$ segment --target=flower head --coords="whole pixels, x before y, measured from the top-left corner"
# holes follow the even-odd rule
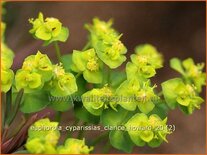
[[[137,113],[131,118],[129,120],[125,125],[132,141],[138,146],[143,146],[147,143],[149,146],[154,147],[158,147],[163,141],[167,142],[166,137],[167,135],[171,133],[171,132],[167,126],[166,124],[167,120],[167,118],[163,120],[157,115],[155,114],[149,116],[149,117],[145,114],[141,113]]]
[[[1,91],[5,93],[9,91],[12,85],[14,77],[14,74],[12,70],[10,69],[12,65],[14,56],[13,51],[8,47],[7,46],[4,42],[1,42],[1,84],[2,88]]]
[[[90,83],[101,83],[103,79],[102,74],[102,70],[103,66],[102,63],[97,56],[94,49],[88,49],[90,50],[82,51],[84,52],[74,50],[73,52],[72,59],[72,63],[73,61],[72,67],[71,67],[73,71],[79,73],[83,73],[83,75],[84,79]]]
[[[177,106],[179,106],[183,112],[187,113],[188,114],[192,114],[195,109],[200,109],[200,104],[203,103],[204,100],[200,97],[199,96],[195,88],[195,86],[189,84],[185,84],[182,80],[183,79],[176,78],[167,81],[163,83],[162,84],[163,95],[164,95],[166,101],[170,108],[174,109]]]
[[[201,92],[202,88],[206,83],[206,73],[201,71],[203,70],[205,65],[204,63],[200,63],[196,64],[194,63],[193,59],[189,58],[182,61],[177,58],[174,58],[170,60],[170,64],[171,68],[172,68],[182,74],[186,83],[193,84],[195,86],[195,90],[198,92]]]
[[[46,54],[42,54],[39,50],[36,54],[37,55],[31,55],[26,58],[23,63],[22,69],[25,70],[32,72],[37,72],[37,73],[42,75],[42,80],[44,81],[48,81],[52,78],[52,74],[53,68],[52,64],[50,60]]]
[[[24,70],[20,69],[21,70],[18,70],[15,76],[15,81],[16,87],[18,91],[23,88],[27,94],[28,93],[33,91],[40,90],[43,86],[42,77],[41,75],[37,73]]]
[[[115,107],[115,102],[111,101],[111,100],[114,95],[114,94],[113,90],[106,85],[102,88],[98,89],[99,88],[95,88],[83,94],[81,98],[82,98],[83,105],[91,114],[96,115],[101,115],[102,111],[110,106],[112,109],[116,110]]]
[[[132,78],[137,77],[141,79],[146,79],[152,77],[156,74],[156,69],[161,68],[163,63],[162,55],[157,51],[155,47],[149,44],[145,44],[143,45],[137,46],[135,50],[136,54],[132,54],[131,57],[131,61],[133,62],[128,62],[126,66],[127,77],[128,79]]]
[[[84,139],[82,140],[72,138],[68,138],[65,142],[65,144],[61,146],[58,147],[57,150],[59,154],[89,154],[93,149],[93,147],[91,147],[89,148],[86,144],[85,146],[85,141]]]
[[[62,26],[62,23],[57,19],[52,17],[44,19],[43,14],[42,15],[41,11],[36,19],[31,18],[30,20],[29,18],[29,23],[31,23],[33,27],[32,28],[29,32],[36,38],[46,41],[45,44],[46,45],[54,41],[60,41],[64,42],[67,40],[69,33],[68,29]]]
[[[53,71],[53,75],[54,74],[52,79],[49,83],[49,84],[52,89],[50,89],[50,91],[51,95],[56,96],[65,96],[70,95],[76,92],[78,88],[77,87],[76,80],[73,74],[71,73],[66,73],[61,64],[59,65],[54,65]]]
[[[57,128],[58,126],[58,122],[50,122],[50,120],[46,118],[47,119],[42,119],[36,122],[29,128],[28,133],[28,138],[25,146],[30,153],[47,154],[53,154],[57,153],[56,148],[56,146],[60,137],[60,133]]]
[[[120,35],[111,27],[112,25],[112,20],[111,20],[107,22],[101,21],[97,18],[94,18],[93,23],[93,25],[87,24],[86,23],[86,27],[90,33],[90,38],[89,42],[90,42],[92,47],[95,48],[96,51],[99,58],[107,65],[111,68],[116,68],[120,66],[126,59],[126,58],[124,55],[127,51],[126,47],[124,45],[120,40],[121,35]]]
[[[117,104],[121,105],[124,109],[131,111],[134,111],[138,105],[139,110],[144,113],[149,113],[154,107],[154,103],[153,103],[155,99],[159,99],[159,97],[155,94],[153,90],[155,86],[154,87],[150,87],[149,81],[142,83],[141,83],[135,78],[133,79],[124,81],[119,87],[116,91],[116,95],[123,100],[118,101]]]

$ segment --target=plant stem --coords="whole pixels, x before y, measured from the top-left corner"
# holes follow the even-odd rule
[[[1,93],[2,100],[1,104],[2,102],[2,122],[1,126],[2,124],[1,128],[2,130],[1,131],[1,135],[2,133],[4,128],[5,122],[6,106],[6,94],[5,93]]]
[[[22,88],[18,93],[15,100],[14,107],[14,108],[10,117],[7,118],[6,123],[8,125],[10,125],[13,121],[14,120],[16,115],[17,115],[20,104],[21,103],[24,92],[24,91]]]
[[[90,42],[86,42],[88,43],[83,47],[82,51],[83,51],[87,50],[90,46]]]
[[[162,91],[157,94],[159,97],[163,95],[163,92]]]
[[[60,123],[61,119],[62,113],[63,112],[57,111],[55,116],[55,120]]]
[[[55,49],[56,53],[56,55],[58,59],[59,62],[63,62],[61,60],[61,54],[59,46],[57,41],[55,41],[54,44]]]
[[[10,111],[11,113],[12,101],[12,89],[10,89],[6,94],[6,108],[5,115],[5,119],[8,119],[9,115]],[[5,121],[5,123],[6,123],[6,122]]]
[[[91,145],[94,146],[98,143],[103,139],[107,137],[108,136],[108,132],[106,132],[102,134],[95,139],[93,140],[95,141],[91,142]]]
[[[110,68],[105,64],[104,63],[103,69],[104,69],[103,73],[103,77],[104,77],[102,82],[102,86],[106,85],[104,84],[109,84],[110,86]]]
[[[18,151],[17,151],[11,154],[28,154],[30,153],[26,150],[20,150]]]
[[[79,119],[75,119],[74,124],[73,122],[72,126],[77,126],[77,124],[78,124],[80,120]],[[67,135],[65,141],[66,139],[71,137],[71,132],[69,131]]]
[[[110,142],[108,141],[105,146],[104,145],[103,152],[104,154],[108,154],[110,150],[111,146]]]
[[[77,79],[79,76],[80,78],[81,72],[80,72],[76,74],[75,78]]]
[[[106,67],[107,71],[107,82],[110,86],[110,69],[107,65]]]
[[[78,134],[78,139],[79,139],[83,138],[84,132],[84,130],[80,130]],[[84,121],[83,126],[87,125],[86,121],[85,123]]]

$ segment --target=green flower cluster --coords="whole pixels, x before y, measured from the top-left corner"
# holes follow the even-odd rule
[[[53,154],[57,153],[56,150],[56,146],[60,137],[60,133],[58,130],[58,122],[50,122],[50,120],[46,118],[47,119],[42,119],[36,122],[29,128],[28,133],[28,138],[25,146],[27,150],[31,153],[40,154],[46,153],[47,154]]]
[[[69,35],[69,31],[67,28],[63,27],[61,22],[57,19],[52,17],[44,19],[43,14],[42,15],[41,11],[36,19],[31,18],[30,20],[29,18],[29,23],[31,23],[33,27],[32,28],[29,32],[36,38],[45,41],[45,45],[47,45],[54,41],[58,41],[65,42],[67,39]]]
[[[53,71],[53,75],[52,79],[48,84],[49,89],[50,87],[50,91],[51,95],[59,97],[64,96],[70,95],[76,92],[78,89],[76,82],[76,80],[73,74],[65,71],[62,66],[61,64],[59,65],[54,65]]]
[[[109,108],[109,105],[112,109],[116,110],[115,108],[116,104],[117,103],[113,102],[114,91],[109,87],[107,85],[102,88],[95,88],[83,94],[81,98],[82,98],[83,105],[91,114],[96,115],[98,116],[102,114],[103,110]]]
[[[4,41],[4,33],[6,26],[6,24],[5,23],[1,22],[1,91],[5,93],[9,91],[12,85],[14,77],[14,74],[12,70],[10,69],[13,63],[13,61],[14,55],[12,50],[8,47]]]
[[[90,50],[83,51],[83,52],[75,50],[73,52],[72,57],[72,61],[73,63],[71,67],[73,71],[79,73],[83,74],[84,79],[88,82],[91,83],[102,83],[103,78],[102,74],[103,68],[103,64],[102,62],[97,56],[94,49],[88,49]]]
[[[65,144],[58,147],[57,150],[58,154],[89,154],[89,151],[90,153],[93,149],[93,147],[91,147],[89,148],[86,144],[85,146],[85,141],[84,139],[82,140],[72,138],[68,138],[65,142]]]
[[[23,63],[22,68],[17,71],[15,77],[15,82],[17,90],[24,89],[25,93],[29,93],[30,92],[39,90],[43,88],[45,82],[49,81],[51,79],[52,75],[53,68],[52,64],[50,60],[46,54],[42,54],[39,50],[36,55],[31,55],[26,58],[25,59]]]
[[[91,113],[95,115],[101,115],[102,111],[106,108],[108,104],[111,105],[112,109],[116,110],[114,106],[119,105],[129,111],[135,111],[138,106],[140,111],[146,114],[153,110],[155,106],[153,103],[160,99],[154,92],[155,85],[151,87],[151,83],[148,78],[152,77],[151,73],[155,74],[155,69],[162,67],[163,60],[161,55],[156,49],[156,48],[148,44],[137,46],[136,50],[136,54],[132,54],[131,57],[132,62],[128,62],[126,67],[127,79],[122,82],[114,92],[109,87],[105,87],[100,89],[94,89],[83,94],[82,99],[83,104],[86,109]],[[81,53],[82,55],[78,52],[74,51],[72,58],[73,62],[76,66],[74,70],[78,70],[77,68],[81,68],[85,69],[87,65],[86,62],[90,60],[89,58],[85,56],[86,52],[93,51],[93,55],[95,55],[95,51],[91,49]],[[103,101],[104,96],[107,96],[105,93],[106,90],[110,90],[107,97],[107,102]],[[86,98],[90,98],[92,100],[86,100]],[[97,100],[93,99],[96,97]],[[114,30],[109,30],[112,31]]]
[[[206,73],[201,71],[204,69],[205,64],[203,63],[201,63],[195,64],[192,58],[188,58],[181,62],[182,61],[177,58],[172,58],[170,62],[171,67],[180,73],[183,77],[186,83],[191,84],[193,84],[195,87],[196,91],[200,93],[202,89],[202,85],[203,87],[206,83]]]
[[[138,113],[129,119],[129,120],[125,125],[132,141],[138,146],[142,146],[146,145],[146,143],[151,147],[158,147],[163,141],[167,142],[166,137],[167,135],[171,133],[171,132],[166,124],[167,120],[167,118],[166,117],[163,121],[158,115],[154,114],[150,115],[149,118],[146,114],[140,113]]]
[[[140,83],[138,79],[134,78],[134,79],[127,80],[122,83],[116,91],[116,94],[119,98],[120,96],[122,100],[117,103],[123,107],[123,108],[127,110],[132,111],[136,110],[137,105],[139,109],[142,112],[147,114],[148,113],[154,108],[154,101],[159,99],[159,97],[155,94],[153,90],[156,86],[150,87],[150,83],[149,81]]]
[[[187,114],[192,114],[195,109],[200,109],[200,104],[204,102],[204,101],[199,95],[196,91],[195,87],[194,86],[189,84],[185,84],[182,79],[178,78],[175,78],[162,83],[162,88],[164,97],[168,105],[171,109],[173,109],[178,106],[182,109],[181,110]]]
[[[18,70],[15,76],[15,82],[17,90],[24,89],[25,93],[28,93],[40,90],[40,89],[45,88],[50,91],[51,95],[56,96],[65,96],[70,95],[77,91],[77,87],[75,77],[70,73],[66,73],[62,66],[58,65],[53,65],[47,55],[42,53],[38,51],[36,55],[31,55],[26,58],[23,63],[22,68]]]
[[[90,24],[86,24],[85,26],[90,33],[89,40],[90,45],[95,49],[98,56],[103,62],[111,68],[116,68],[120,66],[126,59],[127,58],[123,55],[126,54],[127,50],[123,43],[120,41],[121,35],[120,35],[111,27],[113,23],[111,19],[107,22],[102,21],[97,18],[94,18],[93,21],[93,25]]]
[[[29,153],[40,154],[87,154],[94,149],[91,147],[86,146],[84,140],[80,140],[71,138],[67,139],[64,145],[57,146],[59,138],[60,138],[60,133],[58,129],[58,122],[50,122],[50,120],[46,118],[47,119],[42,119],[36,122],[29,128],[28,133],[28,138],[26,143],[25,146]]]
[[[202,89],[202,86],[205,85],[206,77],[206,73],[202,72],[202,71],[204,67],[204,63],[199,64],[195,65],[194,61],[190,58],[186,59],[182,62],[178,58],[175,58],[171,59],[170,64],[171,68],[172,68],[180,73],[181,73],[182,77],[181,78],[177,78],[171,79],[162,83],[162,88],[164,97],[168,105],[171,109],[173,109],[178,106],[179,106],[182,111],[187,114],[192,114],[195,109],[200,109],[200,106],[204,101],[199,95]]]
[[[153,77],[156,73],[156,69],[161,68],[163,65],[163,60],[162,56],[157,50],[155,47],[149,44],[146,44],[138,46],[135,49],[135,53],[137,54],[132,54],[131,57],[131,61],[133,62],[128,62],[126,66],[126,71],[128,80],[129,79],[134,77],[134,76],[141,79],[145,79]]]

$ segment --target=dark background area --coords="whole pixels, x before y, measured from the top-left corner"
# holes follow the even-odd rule
[[[150,43],[156,46],[159,51],[164,55],[165,61],[165,67],[159,70],[156,77],[152,81],[160,87],[160,83],[168,79],[178,76],[174,71],[169,68],[169,59],[173,57],[178,57],[182,59],[191,57],[197,62],[205,62],[206,58],[205,51],[205,30],[205,2],[8,2],[5,6],[7,12],[2,19],[7,23],[6,38],[8,44],[16,54],[13,67],[15,69],[20,68],[25,57],[40,50],[41,52],[46,53],[53,59],[55,58],[54,46],[42,47],[42,42],[34,39],[28,32],[31,27],[27,20],[32,17],[36,18],[40,10],[47,17],[57,17],[70,31],[70,36],[67,42],[60,44],[61,50],[63,54],[71,53],[73,49],[82,49],[87,40],[87,32],[83,27],[84,23],[91,23],[92,18],[96,16],[103,20],[114,19],[114,26],[119,32],[123,34],[122,40],[128,49],[128,56],[133,53],[136,45],[144,43]],[[201,110],[197,110],[190,116],[186,116],[177,109],[169,112],[169,124],[174,124],[176,127],[176,131],[168,137],[169,143],[164,143],[158,148],[154,149],[146,147],[136,147],[133,153],[205,153],[205,139],[206,135],[205,130],[205,104],[203,104]],[[65,119],[71,119],[71,112],[65,113]],[[112,148],[110,153],[121,153]],[[205,98],[205,89],[203,89],[203,98]],[[103,142],[99,147],[100,149],[104,144]],[[94,133],[89,133],[88,138]],[[97,148],[96,152],[100,152]]]

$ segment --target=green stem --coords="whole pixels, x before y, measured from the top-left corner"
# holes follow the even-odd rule
[[[77,124],[78,124],[80,120],[79,119],[75,119],[74,124],[73,122],[72,126],[77,126]],[[65,140],[66,140],[66,139],[71,137],[71,132],[69,130],[68,133]]]
[[[111,146],[110,142],[108,141],[105,146],[104,145],[103,152],[104,154],[108,154],[110,150]]]
[[[80,130],[78,134],[78,139],[79,139],[83,138],[84,132],[84,130]],[[83,126],[87,125],[86,121],[85,123],[84,121]]]
[[[55,120],[60,123],[61,119],[62,113],[63,112],[57,111],[55,116]]]
[[[12,101],[12,89],[10,89],[6,94],[6,108],[5,115],[5,119],[8,119],[9,115],[10,111],[11,113]]]
[[[6,94],[5,93],[1,93],[2,101],[1,100],[2,106],[2,122],[1,126],[2,125],[1,127],[2,131],[1,129],[2,133],[4,128],[5,123],[5,119],[6,109]]]
[[[17,151],[11,154],[28,154],[30,153],[26,150],[20,150],[18,151]]]
[[[102,134],[96,138],[91,142],[91,145],[94,146],[100,142],[102,140],[107,137],[109,133],[107,132],[106,132]]]
[[[107,69],[107,82],[110,86],[110,68],[107,66],[106,65]]]
[[[81,72],[80,72],[76,74],[75,78],[77,79],[79,76],[80,78]]]
[[[58,59],[59,62],[63,62],[61,60],[61,54],[59,46],[57,41],[55,41],[54,44],[55,49],[56,53],[56,55]]]
[[[109,84],[110,86],[110,68],[105,64],[104,63],[103,70],[104,68],[103,74],[104,80],[103,78],[102,85],[103,87],[105,84]]]
[[[21,103],[24,92],[24,91],[22,88],[18,93],[15,100],[14,107],[14,108],[10,117],[8,117],[7,121],[6,119],[6,124],[9,125],[12,123],[15,118],[16,114],[17,115],[20,104]]]
[[[163,95],[163,92],[162,91],[157,94],[159,97]]]
[[[88,43],[83,47],[82,51],[83,51],[87,50],[90,46],[90,42],[86,42]]]

